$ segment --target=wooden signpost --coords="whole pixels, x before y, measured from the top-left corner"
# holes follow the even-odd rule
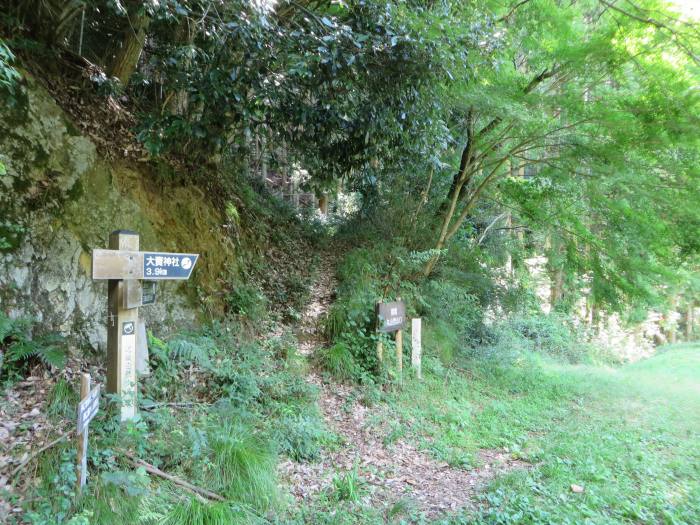
[[[155,284],[147,281],[170,279],[185,280],[189,278],[199,256],[195,254],[152,252],[139,251],[139,235],[135,231],[119,230],[111,233],[109,239],[109,249],[94,249],[92,255],[92,276],[94,280],[104,279],[108,280],[108,305],[107,392],[117,394],[120,399],[120,421],[126,421],[135,418],[137,407],[136,361],[137,335],[139,333],[138,308],[150,304],[154,304],[156,299]]]
[[[90,390],[91,379],[89,374],[85,373],[81,375],[81,385],[80,394],[81,400],[78,406],[77,421],[77,489],[80,493],[86,482],[87,472],[88,425],[98,412],[99,407],[100,389],[99,385]]]
[[[403,350],[403,338],[402,329],[405,324],[405,304],[398,298],[396,302],[382,303],[378,303],[376,307],[377,319],[377,332],[388,333],[395,332],[397,371],[399,382],[402,382]],[[379,363],[383,362],[383,348],[380,340],[377,349]]]

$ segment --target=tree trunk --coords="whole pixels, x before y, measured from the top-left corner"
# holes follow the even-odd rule
[[[128,23],[120,46],[115,55],[109,68],[109,76],[118,78],[124,87],[128,85],[130,78],[135,71],[144,46],[147,34],[147,30],[150,23],[150,17],[143,11],[141,2],[131,2],[128,14]]]
[[[686,307],[685,330],[685,337],[686,341],[691,341],[693,333],[694,315],[694,304],[691,300]]]
[[[324,215],[327,215],[328,211],[328,195],[325,191],[318,199],[320,212]]]
[[[168,112],[173,115],[186,115],[188,108],[188,93],[184,86],[179,86],[179,88],[169,94],[167,107]],[[190,47],[194,40],[195,32],[190,26],[189,19],[184,18],[179,24],[176,30],[175,41],[181,47]],[[184,58],[182,62],[182,69],[186,72],[192,63],[189,52]]]
[[[68,35],[72,29],[72,23],[85,8],[85,4],[80,0],[72,0],[65,3],[58,16],[52,29],[51,43],[55,45],[63,45]]]

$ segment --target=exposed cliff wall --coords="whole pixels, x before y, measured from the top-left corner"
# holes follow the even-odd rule
[[[80,133],[47,92],[27,77],[21,104],[0,104],[0,161],[6,168],[0,176],[0,309],[13,317],[28,316],[35,318],[47,330],[56,330],[80,343],[98,349],[106,344],[106,283],[91,281],[91,249],[106,246],[109,232],[115,229],[130,229],[141,233],[141,249],[196,252],[202,254],[192,280],[185,283],[160,283],[158,305],[142,308],[141,312],[149,326],[159,331],[193,323],[208,304],[219,273],[235,263],[234,248],[224,228],[222,215],[210,205],[201,191],[191,186],[165,186],[151,163],[123,163],[102,158],[91,141]]]

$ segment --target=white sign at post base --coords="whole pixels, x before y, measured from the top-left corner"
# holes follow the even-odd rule
[[[421,318],[412,318],[412,349],[411,360],[412,366],[416,372],[418,379],[422,379],[421,360],[421,354],[422,350],[421,345],[421,326],[422,328]]]
[[[121,335],[122,361],[122,365],[120,369],[123,375],[122,380],[123,389],[121,394],[122,402],[121,420],[124,421],[134,418],[136,414],[136,389],[137,385],[136,380],[136,339],[137,333],[135,321],[127,321],[122,323]]]

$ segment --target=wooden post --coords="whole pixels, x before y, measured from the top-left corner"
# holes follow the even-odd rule
[[[125,280],[108,280],[108,335],[107,358],[107,392],[116,394],[121,398],[120,411],[120,421],[126,421],[134,418],[137,410],[136,357],[136,342],[138,322],[138,308],[124,308],[124,302]],[[109,249],[139,252],[139,236],[135,231],[119,230],[111,233],[109,239]]]
[[[320,212],[323,216],[328,214],[328,194],[324,191],[321,195],[318,200],[318,204]]]
[[[422,328],[421,318],[414,318],[412,320],[411,361],[412,367],[415,371],[418,379],[422,379],[422,373],[421,354],[422,350],[421,345],[422,344],[421,337],[421,326]]]
[[[693,317],[694,309],[694,304],[691,300],[686,307],[685,332],[685,337],[686,341],[690,342],[693,334],[693,325],[694,321]]]
[[[267,152],[266,131],[264,127],[261,129],[263,130],[260,136],[260,175],[263,186],[266,186],[267,182],[268,169],[267,158]]]
[[[79,495],[82,491],[82,487],[86,484],[87,468],[88,429],[87,425],[83,432],[77,435],[77,491]],[[90,375],[86,373],[81,374],[80,399],[81,401],[87,398],[90,392],[91,380]]]
[[[380,367],[383,362],[383,344],[380,338],[377,342],[377,358],[380,365]]]
[[[403,355],[402,343],[403,337],[402,330],[400,329],[395,332],[396,355],[397,365],[397,374],[399,383],[402,383],[402,375],[403,361],[402,363]]]

